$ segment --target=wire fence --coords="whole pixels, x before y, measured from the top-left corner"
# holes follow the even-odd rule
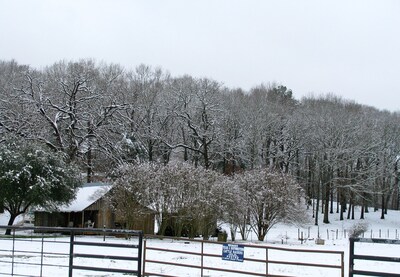
[[[312,240],[318,238],[328,240],[350,239],[351,234],[352,230],[348,229],[339,229],[321,228],[317,230],[311,230],[311,227],[306,229],[298,229],[297,239],[301,241]],[[400,237],[400,229],[381,228],[383,229],[370,229],[364,232],[361,232],[360,237],[363,238],[392,239],[396,239],[397,241]],[[282,238],[282,244],[286,241],[284,235]]]

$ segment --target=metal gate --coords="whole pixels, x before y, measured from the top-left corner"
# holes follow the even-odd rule
[[[400,251],[400,240],[381,239],[355,238],[350,238],[349,264],[349,277],[353,277],[355,275],[372,276],[391,277],[400,276],[400,269],[398,273],[387,272],[387,265],[389,263],[400,263],[400,257],[394,257],[379,255],[375,255],[355,254],[355,243],[371,243],[391,245],[398,245]],[[386,271],[386,272],[379,271],[372,271],[359,269],[355,269],[355,260],[364,261],[383,262],[386,266],[382,267],[372,266],[379,270],[383,270],[383,267]],[[366,265],[363,266],[366,267]]]
[[[291,276],[301,276],[295,271],[301,268],[314,276],[344,276],[344,252],[326,250],[289,248],[266,245],[254,245],[252,244],[240,245],[248,251],[246,257],[242,256],[242,260],[243,264],[251,264],[253,267],[241,267],[239,262],[233,266],[231,261],[224,261],[221,251],[227,243],[221,242],[198,240],[172,237],[154,236],[147,235],[144,242],[143,265],[143,276],[158,276],[171,277],[184,275],[177,270],[186,268],[191,270],[191,276],[211,276],[216,273],[219,276],[232,273],[244,276],[284,276],[281,272],[285,272]],[[329,257],[330,263],[319,262],[312,259],[319,256],[324,256]],[[163,246],[157,243],[158,239],[167,240],[171,240],[168,246]],[[285,253],[286,259],[283,260],[274,254]],[[189,244],[195,245],[188,248],[184,246]],[[233,245],[239,246],[239,244],[233,243],[228,244]],[[168,258],[164,258],[166,253]]]
[[[0,276],[7,276],[67,276],[72,277],[76,270],[103,272],[121,273],[121,276],[128,274],[141,277],[142,265],[142,253],[143,231],[138,231],[115,229],[73,228],[45,227],[28,227],[0,226],[0,232],[11,229],[11,236],[0,236]]]

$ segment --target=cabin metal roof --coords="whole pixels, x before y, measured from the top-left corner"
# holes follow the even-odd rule
[[[84,210],[105,195],[110,189],[112,185],[105,183],[87,183],[77,190],[76,198],[68,204],[60,206],[57,211],[64,212],[79,212]]]

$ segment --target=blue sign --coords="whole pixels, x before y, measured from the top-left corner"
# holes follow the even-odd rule
[[[229,244],[223,244],[222,253],[222,259],[224,260],[240,262],[243,262],[244,258],[244,247],[243,245]]]

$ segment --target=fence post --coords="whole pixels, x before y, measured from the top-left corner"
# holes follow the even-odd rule
[[[42,236],[41,247],[41,262],[40,267],[41,265],[40,270],[40,276],[43,276],[43,266],[44,252],[43,254],[44,248],[44,236]]]
[[[74,247],[74,232],[75,231],[71,230],[70,237],[70,244],[69,261],[69,277],[73,277],[73,263]]]
[[[201,277],[203,277],[203,269],[204,255],[203,257],[204,249],[204,241],[202,241],[201,244]]]
[[[342,252],[341,255],[341,277],[344,277],[344,252]]]
[[[354,260],[354,238],[350,238],[349,240],[350,240],[349,257],[349,277],[353,277]]]
[[[268,267],[269,263],[268,252],[268,246],[266,249],[266,276],[268,276],[269,271]]]
[[[136,276],[141,277],[142,275],[142,264],[143,258],[142,254],[143,248],[143,232],[140,232],[138,238],[138,256],[137,269],[138,275]]]
[[[142,268],[143,272],[143,276],[145,276],[146,272],[145,268],[146,262],[146,255],[147,241],[148,240],[144,239],[143,255],[143,266]]]
[[[14,273],[14,265],[15,249],[15,227],[13,230],[13,239],[12,254],[12,265],[11,274],[13,277]]]

